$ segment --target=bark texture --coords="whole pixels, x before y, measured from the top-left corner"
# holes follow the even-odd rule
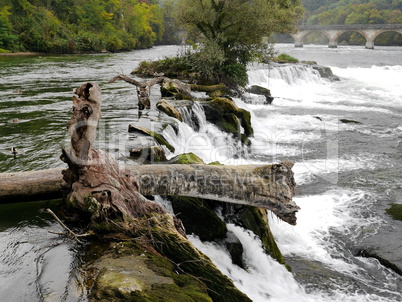
[[[291,224],[296,224],[296,212],[300,209],[292,200],[295,184],[291,168],[293,164],[289,161],[285,161],[279,164],[260,166],[255,165],[235,166],[194,165],[182,164],[176,165],[139,165],[127,166],[125,171],[120,171],[114,160],[99,150],[91,154],[95,163],[99,157],[103,160],[98,164],[85,168],[85,174],[94,175],[75,184],[71,197],[81,204],[85,204],[84,195],[106,200],[100,203],[106,207],[110,204],[109,199],[115,199],[117,187],[122,185],[111,185],[120,182],[124,184],[125,190],[130,188],[139,191],[133,194],[139,198],[138,192],[143,195],[172,195],[197,197],[238,204],[250,205],[270,210],[283,220]],[[36,196],[40,193],[42,197],[47,195],[60,196],[63,182],[60,169],[31,172],[9,173],[0,174],[0,202],[5,202],[18,196],[24,197],[24,201]],[[122,201],[130,198],[128,193],[118,193],[120,212],[124,213],[129,211]],[[114,172],[105,176],[104,168],[107,164],[112,167],[109,172]],[[142,203],[138,203],[137,207],[142,208]],[[34,196],[29,195],[37,190]],[[105,184],[108,179],[110,184]],[[77,192],[81,192],[80,196]]]
[[[151,108],[150,97],[150,90],[153,85],[163,82],[165,78],[163,77],[156,77],[148,81],[140,82],[126,76],[122,74],[121,74],[108,81],[111,82],[115,82],[119,80],[122,80],[136,86],[137,90],[138,104],[138,108],[141,110],[145,109],[149,109]]]

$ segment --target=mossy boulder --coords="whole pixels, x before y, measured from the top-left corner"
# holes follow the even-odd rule
[[[226,225],[209,206],[205,200],[198,198],[178,196],[172,196],[170,198],[174,212],[182,221],[187,233],[191,234],[192,233],[200,237],[201,240],[206,241],[212,241],[219,238],[225,238],[227,230]]]
[[[92,272],[89,283],[93,284],[91,292],[89,296],[89,301],[109,302],[110,301],[165,301],[169,302],[186,301],[194,301],[213,302],[212,298],[208,294],[205,285],[192,276],[177,273],[174,265],[165,257],[157,253],[153,250],[149,251],[130,241],[123,241],[119,242],[113,242],[107,250],[103,252],[101,256],[86,269]]]
[[[228,98],[217,97],[210,100],[201,102],[201,104],[203,107],[206,115],[206,119],[217,126],[221,130],[225,132],[230,133],[237,137],[241,140],[241,134],[244,134],[247,138],[253,136],[254,132],[251,123],[251,114],[246,110],[239,108],[234,102],[234,101]],[[243,131],[241,130],[240,126],[242,125]]]
[[[318,71],[320,75],[322,78],[326,78],[332,81],[340,81],[340,79],[338,76],[334,75],[330,67],[323,66],[317,65],[316,64],[312,66],[313,69]]]
[[[265,103],[267,104],[271,104],[274,98],[271,95],[271,93],[269,89],[261,86],[256,85],[252,85],[246,89],[246,92],[258,95],[261,95],[265,97],[266,101]]]
[[[192,91],[196,91],[205,92],[211,97],[222,97],[225,95],[232,95],[232,91],[225,85],[224,84],[208,85],[204,85],[190,84]]]
[[[143,163],[148,163],[146,164],[157,162],[166,162],[167,160],[165,153],[165,152],[161,146],[148,146],[144,147],[136,148],[130,150],[130,158],[140,162]]]
[[[192,99],[191,94],[191,89],[189,85],[182,82],[178,80],[174,79],[175,80],[165,80],[162,84],[160,90],[161,88],[161,93],[162,97],[167,98],[173,98],[177,100],[190,100]]]
[[[195,154],[191,152],[189,153],[184,153],[176,156],[169,160],[169,163],[172,164],[205,164],[203,160]]]
[[[171,104],[167,101],[163,99],[156,104],[156,108],[171,117],[178,119],[179,121],[183,121],[183,118],[180,112]]]
[[[156,232],[152,232],[152,236],[155,242],[160,242],[160,244],[155,244],[155,249],[161,254],[169,258],[171,262],[176,264],[176,270],[180,273],[186,274],[188,276],[193,276],[195,279],[203,282],[208,290],[208,294],[214,302],[251,302],[251,299],[241,292],[235,287],[230,279],[221,273],[208,257],[197,251],[189,241],[183,238],[179,238],[178,234],[169,233],[169,232],[158,231]]]
[[[386,209],[387,214],[391,216],[392,218],[396,220],[401,220],[402,222],[402,204],[398,204],[392,203],[390,208]]]
[[[285,264],[284,259],[276,243],[268,224],[268,220],[266,210],[249,206],[240,205],[224,204],[224,209],[225,209],[223,213],[226,219],[251,231],[260,238],[266,251],[273,259],[277,260],[280,264]]]
[[[172,145],[167,142],[165,138],[161,135],[146,128],[139,126],[130,124],[128,130],[128,132],[133,133],[138,133],[152,137],[161,145],[162,145],[166,146],[169,151],[173,152],[176,150],[175,149]]]

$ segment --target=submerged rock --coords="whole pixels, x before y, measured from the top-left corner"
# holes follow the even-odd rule
[[[246,89],[246,92],[258,95],[260,95],[264,96],[266,100],[265,104],[271,104],[274,99],[275,98],[271,96],[271,93],[269,89],[267,88],[256,85],[252,85]]]
[[[363,123],[354,120],[346,119],[341,119],[339,120],[341,123],[350,124],[361,124]]]

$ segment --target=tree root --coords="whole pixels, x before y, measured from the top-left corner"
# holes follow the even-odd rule
[[[49,231],[50,233],[57,234],[59,235],[68,237],[68,238],[76,240],[76,241],[81,244],[85,243],[78,238],[83,237],[89,236],[94,234],[92,232],[83,234],[77,234],[67,227],[57,216],[51,209],[47,208],[46,211],[48,213],[53,216],[54,219],[67,231],[66,233],[62,233],[53,231]]]

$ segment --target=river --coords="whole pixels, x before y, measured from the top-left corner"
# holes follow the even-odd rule
[[[255,65],[249,67],[249,82],[269,88],[275,98],[272,105],[263,105],[259,97],[250,95],[247,102],[236,98],[237,105],[251,112],[255,135],[249,150],[243,148],[232,138],[205,121],[201,108],[195,108],[201,126],[198,132],[185,123],[179,123],[179,134],[167,127],[163,133],[176,148],[175,154],[192,151],[208,162],[217,161],[226,164],[271,163],[287,158],[293,159],[297,187],[295,201],[300,207],[297,226],[289,226],[270,214],[270,226],[287,262],[293,268],[291,273],[263,253],[260,242],[243,229],[229,223],[228,227],[243,243],[248,270],[244,270],[232,264],[226,250],[213,243],[201,243],[197,237],[190,236],[192,242],[212,259],[221,270],[232,279],[237,287],[255,301],[402,301],[402,277],[372,257],[362,257],[371,251],[402,268],[402,223],[391,219],[385,211],[391,203],[402,203],[402,137],[401,133],[402,97],[400,82],[402,75],[402,49],[398,47],[377,47],[373,50],[348,46],[330,49],[325,46],[306,46],[298,50],[289,44],[278,44],[276,48],[301,60],[313,60],[330,67],[341,80],[334,82],[321,78],[315,70],[306,67]],[[62,147],[69,145],[66,124],[70,116],[72,89],[87,81],[96,81],[102,88],[104,101],[97,146],[108,151],[123,163],[135,138],[127,133],[128,123],[137,123],[158,130],[164,118],[154,110],[138,112],[134,87],[124,82],[108,83],[118,72],[128,74],[143,60],[153,60],[176,54],[182,50],[174,45],[116,54],[0,57],[0,172],[37,170],[64,166],[58,158]],[[0,301],[86,301],[86,292],[82,290],[80,268],[84,256],[79,246],[47,231],[61,229],[42,209],[56,206],[57,201],[0,205]],[[159,88],[153,87],[151,101],[154,106],[160,97]],[[14,157],[9,150],[15,146],[20,152]]]

